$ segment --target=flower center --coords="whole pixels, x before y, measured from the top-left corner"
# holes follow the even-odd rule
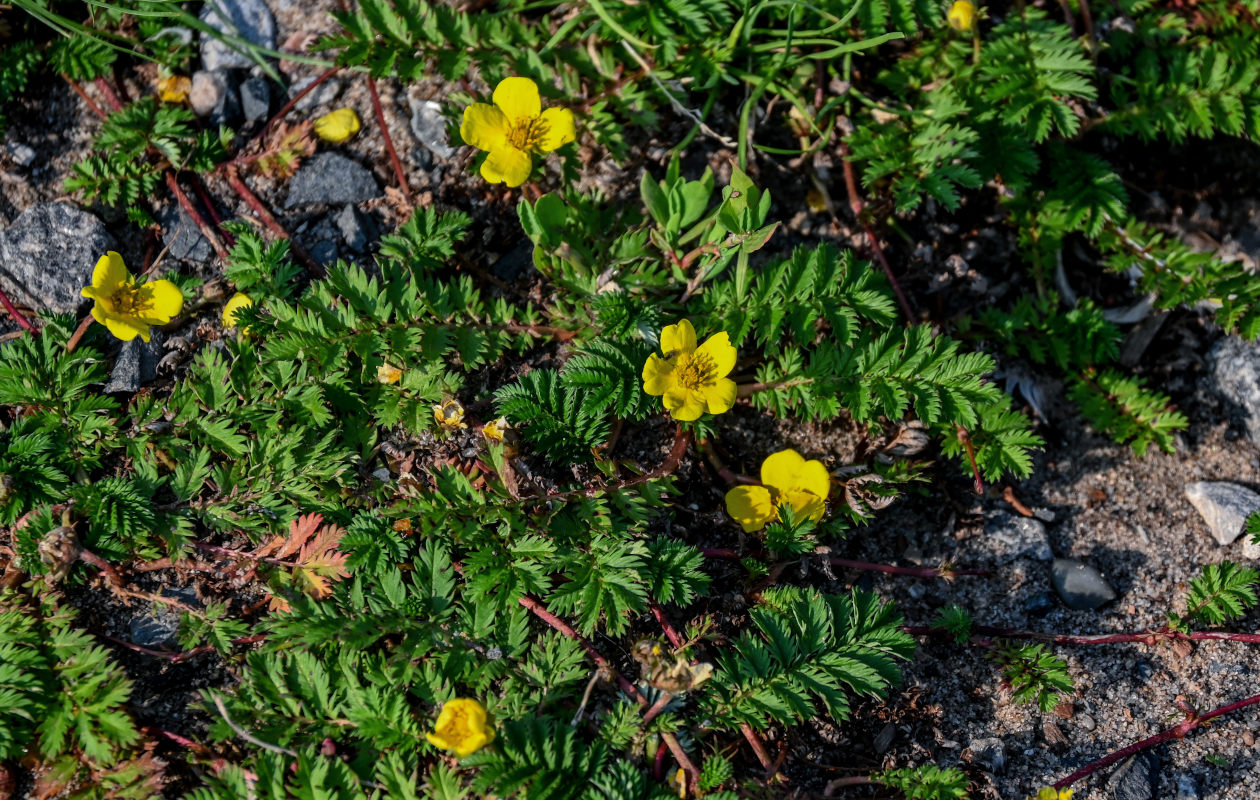
[[[138,317],[149,310],[152,306],[152,292],[144,287],[128,282],[119,285],[110,295],[110,300],[114,313],[124,316]]]
[[[509,145],[519,150],[529,152],[538,150],[543,138],[548,133],[549,125],[540,117],[518,117],[510,126],[506,137]]]
[[[445,726],[449,735],[458,736],[463,736],[467,734],[470,727],[467,713],[462,709],[458,708],[453,710],[451,717],[447,725]]]
[[[696,390],[704,386],[711,385],[715,382],[716,364],[711,356],[701,353],[688,354],[684,353],[679,355],[676,367],[677,381],[689,390]]]

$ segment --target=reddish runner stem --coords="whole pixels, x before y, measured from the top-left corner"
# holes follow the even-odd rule
[[[72,89],[98,117],[104,118],[106,115],[104,111],[83,89],[79,84],[63,72],[60,76],[69,84]]]
[[[254,138],[256,140],[264,136],[304,98],[319,86],[340,71],[341,67],[335,66],[330,68],[320,75],[310,84],[293,97],[268,121]],[[235,163],[239,161],[245,149],[242,149],[231,163]]]
[[[409,206],[413,204],[412,197],[405,171],[396,151],[385,117],[374,78],[369,74],[367,78],[367,84],[375,115],[399,186]]]
[[[95,320],[90,314],[82,320],[67,343],[66,350],[67,354],[72,353],[77,346],[88,329]]]
[[[649,603],[649,607],[661,627],[667,638],[675,649],[680,649],[684,647],[685,642],[671,623],[666,616],[662,607],[657,602],[653,601]]]
[[[1187,713],[1188,718],[1182,722],[1153,736],[1130,745],[1088,764],[1053,784],[1054,789],[1059,790],[1067,787],[1079,780],[1129,756],[1173,739],[1182,739],[1196,728],[1217,717],[1260,703],[1260,694],[1214,709],[1202,715]]]
[[[210,225],[195,207],[179,185],[177,177],[173,169],[167,168],[165,172],[166,183],[180,206],[196,226],[202,235],[208,241],[218,257],[223,260],[227,260],[229,254],[218,234]]]
[[[992,640],[980,636],[1004,639],[1013,639],[1039,641],[1057,644],[1086,646],[1112,644],[1135,643],[1154,645],[1162,641],[1233,641],[1260,645],[1260,634],[1246,633],[1215,632],[1211,631],[1186,633],[1170,629],[1166,627],[1144,632],[1128,632],[1112,634],[1095,634],[1075,635],[1046,633],[987,626],[972,626],[972,633],[979,635],[972,641],[979,646],[989,646]],[[945,630],[926,626],[903,626],[903,630],[912,635],[922,636],[935,635],[948,635]]]
[[[324,268],[314,261],[306,250],[285,230],[261,201],[244,182],[239,175],[238,166],[233,162],[228,162],[225,169],[225,175],[229,184],[256,214],[266,228],[279,238],[289,240],[294,255],[313,276],[322,277],[326,274]]]
[[[915,318],[912,308],[883,252],[882,248],[872,228],[861,216],[864,210],[864,205],[858,190],[855,174],[851,161],[851,155],[847,142],[842,140],[840,144],[844,177],[852,211],[856,220],[864,229],[870,249],[890,282],[902,311],[908,322],[913,322]],[[837,122],[849,128],[847,119],[842,118]]]
[[[95,84],[104,96],[107,104],[114,112],[122,109],[123,105],[119,99],[117,94],[104,77],[99,77],[95,80]]]
[[[761,766],[768,772],[774,768],[774,764],[758,734],[754,731],[748,723],[741,723],[741,731],[753,750]]]
[[[6,293],[0,289],[0,303],[19,326],[23,329],[33,334],[38,332],[32,324],[17,308]]]
[[[525,497],[512,501],[516,503],[535,503],[580,496],[592,497],[603,492],[616,491],[632,487],[669,474],[678,466],[691,440],[691,434],[678,425],[676,429],[675,439],[671,451],[664,462],[654,470],[635,477],[609,485],[554,492],[545,495]]]
[[[992,574],[989,570],[977,569],[958,569],[950,567],[904,567],[859,561],[829,556],[827,560],[834,565],[854,569],[923,578],[950,578],[960,576],[987,576]],[[731,560],[740,560],[745,557],[730,549],[700,548],[700,554],[707,558]],[[794,561],[784,561],[773,566],[776,570],[796,562]]]

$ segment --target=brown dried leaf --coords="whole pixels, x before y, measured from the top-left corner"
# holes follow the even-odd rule
[[[255,162],[259,171],[266,176],[281,179],[286,179],[295,173],[303,158],[314,153],[317,145],[312,135],[313,123],[307,120],[297,123],[279,125],[267,138],[263,151],[257,158]]]

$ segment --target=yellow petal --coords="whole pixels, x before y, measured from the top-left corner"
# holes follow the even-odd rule
[[[112,315],[105,315],[103,322],[111,334],[122,341],[131,341],[138,335],[146,342],[150,341],[150,326],[141,322],[119,318]],[[100,321],[100,317],[95,317]]]
[[[543,125],[543,131],[538,142],[538,149],[543,152],[550,152],[576,140],[576,133],[574,116],[570,110],[566,108],[553,107],[541,111],[541,121]]]
[[[726,493],[725,500],[727,513],[748,533],[759,530],[775,517],[777,512],[769,490],[762,486],[737,486]]]
[[[521,118],[531,119],[540,115],[541,109],[541,101],[537,85],[532,79],[521,77],[509,77],[501,81],[493,92],[493,102],[504,114],[511,123]]]
[[[696,350],[697,342],[695,330],[689,320],[683,319],[674,325],[667,326],[661,331],[660,344],[661,350],[667,357],[675,352],[690,353]]]
[[[222,315],[222,324],[225,329],[235,328],[237,321],[237,313],[240,309],[252,306],[254,304],[252,299],[247,295],[241,292],[236,292],[225,305]]]
[[[735,366],[737,355],[736,349],[731,345],[728,334],[723,331],[712,336],[702,345],[697,350],[697,355],[706,355],[713,360],[716,367],[714,377],[722,378],[728,375]]]
[[[642,378],[644,382],[644,390],[648,395],[661,396],[674,384],[674,365],[671,360],[663,359],[653,353],[648,358],[642,372]]]
[[[798,487],[798,476],[805,463],[805,459],[793,449],[787,449],[775,453],[765,459],[762,464],[760,471],[761,480],[764,485],[772,487],[781,493],[786,493]]]
[[[145,314],[145,320],[153,324],[165,324],[179,314],[182,309],[184,298],[178,287],[169,280],[159,280],[146,283],[143,288],[150,293],[151,301],[151,306]]]
[[[189,77],[180,75],[171,75],[160,80],[157,85],[160,101],[167,103],[181,103],[187,100],[191,89],[191,81]]]
[[[732,408],[737,398],[737,388],[735,383],[729,379],[721,378],[712,386],[704,388],[703,392],[705,404],[709,413],[715,415],[724,413]]]
[[[460,130],[461,137],[465,143],[480,150],[491,151],[502,148],[506,143],[506,136],[509,126],[508,121],[501,110],[495,106],[482,103],[474,103],[465,109]]]
[[[92,288],[98,290],[98,295],[111,293],[118,285],[130,279],[122,256],[115,251],[108,251],[106,255],[102,256],[95,266],[92,279]]]
[[[441,734],[435,733],[426,733],[426,738],[430,744],[441,749],[452,749],[452,744]]]
[[[531,157],[525,152],[515,148],[504,146],[492,151],[483,163],[481,169],[481,175],[489,183],[503,183],[512,188],[518,187],[528,180],[532,167]]]
[[[322,116],[315,121],[313,127],[315,133],[320,139],[333,144],[339,144],[348,140],[358,133],[361,128],[361,122],[356,112],[349,107],[336,110]]]
[[[968,0],[957,0],[952,5],[948,13],[948,23],[955,29],[962,32],[966,32],[972,29],[977,10],[976,5]]]
[[[814,521],[820,520],[825,513],[826,508],[824,500],[814,493],[799,488],[795,488],[786,492],[782,497],[781,502],[791,506],[796,520],[810,519]]]
[[[824,464],[817,460],[809,460],[804,462],[797,476],[796,488],[806,491],[825,501],[829,497],[831,488],[830,476]]]
[[[675,420],[682,421],[693,421],[697,419],[704,413],[706,405],[702,396],[681,386],[675,386],[666,392],[663,397],[663,404]]]

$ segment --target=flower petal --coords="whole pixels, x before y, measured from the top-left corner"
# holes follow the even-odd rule
[[[714,376],[720,378],[727,376],[734,368],[737,357],[737,349],[731,345],[728,335],[724,330],[708,338],[697,350],[697,355],[705,354],[712,359],[716,367]]]
[[[340,144],[351,138],[361,130],[361,122],[354,109],[346,107],[328,113],[315,120],[313,124],[313,130],[320,139],[333,144]]]
[[[831,489],[831,482],[829,472],[820,460],[806,460],[797,475],[796,488],[809,492],[824,501],[828,499]]]
[[[225,329],[235,328],[237,321],[237,313],[240,309],[252,306],[254,304],[252,299],[247,295],[242,292],[236,292],[225,305],[222,314],[222,324]]]
[[[797,451],[790,449],[786,449],[775,453],[765,459],[762,464],[760,471],[760,475],[762,483],[775,489],[784,494],[798,487],[798,476],[804,465],[805,460]]]
[[[645,393],[654,396],[662,396],[674,383],[674,363],[670,360],[663,359],[654,353],[648,357],[642,372]]]
[[[434,746],[441,749],[452,749],[452,744],[448,739],[439,733],[433,732],[431,733],[426,733],[426,739]]]
[[[501,110],[495,106],[482,103],[474,103],[465,109],[460,131],[460,136],[466,144],[485,151],[492,151],[506,145],[506,136],[509,126],[508,121]]]
[[[541,114],[541,101],[537,85],[532,79],[521,77],[508,77],[501,81],[495,89],[492,98],[495,106],[499,108],[511,123],[520,118],[533,119]]]
[[[660,341],[661,351],[668,356],[676,352],[691,353],[695,351],[697,346],[697,340],[695,330],[689,320],[683,319],[674,325],[666,326],[661,333]]]
[[[551,152],[575,140],[576,134],[574,115],[568,108],[553,107],[541,111],[541,122],[543,126],[543,132],[538,142],[538,149],[542,152]]]
[[[483,163],[480,171],[483,178],[490,183],[503,183],[512,188],[518,187],[528,180],[532,167],[532,160],[530,155],[518,149],[506,145],[492,151]]]
[[[744,531],[749,533],[759,530],[775,517],[777,512],[769,490],[762,486],[737,486],[725,494],[725,501],[727,513],[740,524]]]
[[[150,341],[150,326],[137,320],[125,319],[107,314],[104,317],[103,322],[111,334],[121,341],[130,341],[139,336],[146,342]],[[98,321],[102,320],[94,314]]]
[[[181,312],[184,301],[184,297],[179,289],[173,282],[166,280],[159,280],[146,283],[143,288],[149,295],[151,304],[144,318],[154,324],[164,324],[172,319]]]
[[[92,287],[102,293],[107,294],[111,292],[119,285],[130,279],[122,256],[115,251],[110,251],[100,258],[94,268],[92,279]]]
[[[725,378],[720,378],[714,385],[703,388],[703,393],[708,412],[715,415],[724,413],[732,408],[737,398],[737,386],[732,380]]]
[[[799,521],[806,519],[816,521],[820,520],[825,513],[826,507],[823,499],[811,492],[799,488],[790,490],[783,495],[782,502],[791,506],[793,510],[795,519]]]
[[[680,386],[675,385],[663,395],[663,403],[666,409],[670,411],[672,417],[678,421],[693,421],[699,418],[704,412],[706,404],[701,396]]]

